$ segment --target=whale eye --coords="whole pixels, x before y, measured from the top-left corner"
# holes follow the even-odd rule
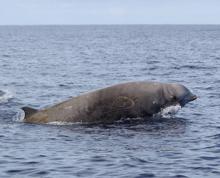
[[[177,99],[177,97],[172,95],[171,97],[171,101],[176,101]]]

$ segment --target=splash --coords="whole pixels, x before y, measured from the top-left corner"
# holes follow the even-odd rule
[[[62,125],[60,126],[65,125],[76,125],[80,123],[78,122],[79,123],[67,122],[59,121],[55,121],[53,122],[49,122],[46,124],[51,125]]]
[[[9,99],[13,98],[13,95],[10,91],[6,90],[2,91],[4,90],[0,90],[0,103],[4,103],[8,102]]]
[[[159,117],[158,116],[166,118],[172,118],[181,108],[182,107],[178,104],[176,105],[169,106],[167,107],[162,109],[159,113],[155,115],[155,116]]]
[[[25,117],[25,114],[23,110],[22,109],[18,109],[18,110],[13,118],[13,121],[19,122],[23,122]]]

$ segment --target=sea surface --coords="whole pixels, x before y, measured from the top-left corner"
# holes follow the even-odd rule
[[[220,172],[220,37],[220,26],[194,25],[179,26],[171,25],[121,25],[93,26],[0,26],[0,177],[107,177],[129,177],[136,178],[153,177],[166,178],[170,177],[193,178],[220,178]],[[188,104],[174,116],[148,120],[143,122],[138,122],[132,119],[110,125],[84,125],[80,124],[66,125],[61,123],[41,125],[37,124],[29,124],[22,122],[22,114],[20,108],[24,106],[28,106],[40,109],[54,104],[80,94],[93,90],[122,82],[133,81],[149,81],[174,82],[183,84],[198,96],[197,100]]]

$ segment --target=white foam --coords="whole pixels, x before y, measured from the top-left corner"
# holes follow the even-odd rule
[[[59,121],[55,121],[53,122],[49,122],[46,124],[51,125],[75,125],[80,123],[66,122]]]
[[[168,118],[172,118],[181,108],[182,107],[178,104],[176,105],[169,106],[167,107],[162,109],[158,114],[163,117]]]
[[[13,120],[19,122],[23,122],[25,117],[25,114],[23,110],[22,109],[18,109],[18,112],[17,110],[15,117],[14,115]]]
[[[7,101],[11,98],[13,98],[13,96],[12,92],[11,92],[7,90],[1,90],[3,94],[3,95],[0,96],[0,103],[2,103],[9,102]]]

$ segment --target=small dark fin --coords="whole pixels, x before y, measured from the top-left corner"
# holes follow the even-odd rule
[[[23,107],[21,108],[25,113],[25,117],[28,117],[36,113],[38,110],[33,108],[27,107]]]

